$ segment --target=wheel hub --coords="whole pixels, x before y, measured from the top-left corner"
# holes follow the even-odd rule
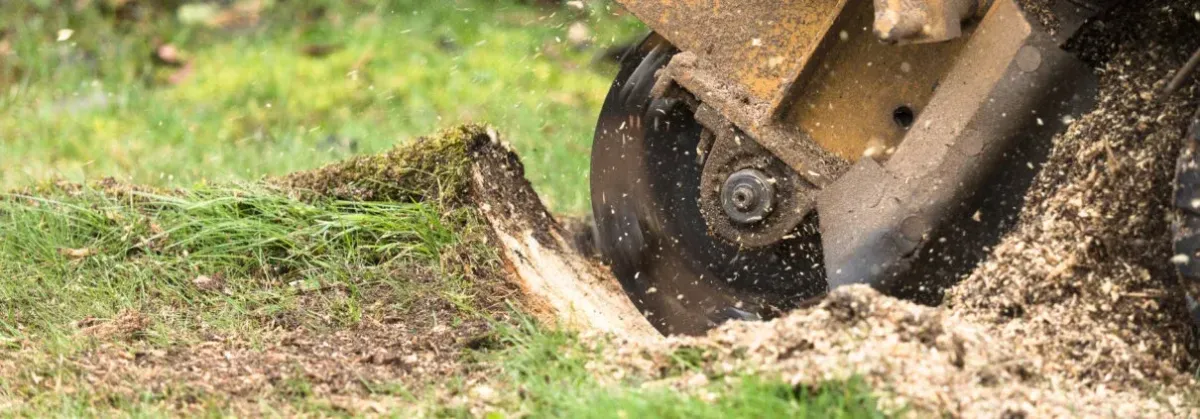
[[[722,207],[726,215],[735,223],[744,225],[753,224],[761,221],[774,210],[775,189],[770,180],[763,172],[755,169],[743,169],[729,176],[722,187]]]

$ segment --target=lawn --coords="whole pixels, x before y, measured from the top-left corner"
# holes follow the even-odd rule
[[[604,361],[595,341],[531,320],[504,281],[476,208],[463,199],[464,136],[482,128],[453,128],[471,122],[493,126],[519,152],[538,191],[556,213],[581,214],[588,211],[587,172],[592,128],[614,72],[610,48],[636,39],[646,29],[605,1],[588,1],[585,9],[542,1],[491,0],[291,1],[216,1],[39,0],[0,3],[0,192],[0,367],[0,416],[329,416],[364,415],[590,417],[878,417],[870,392],[854,381],[800,389],[771,377],[722,375],[698,391],[679,392],[654,382],[699,371],[686,357],[670,372],[612,380],[596,376],[590,366]],[[353,193],[325,186],[354,184]],[[354,174],[363,167],[389,170]]]
[[[354,154],[379,152],[405,139],[468,121],[496,125],[522,154],[533,181],[553,209],[573,214],[588,211],[587,158],[597,113],[616,68],[610,61],[597,59],[609,47],[635,39],[644,30],[634,19],[619,15],[614,7],[600,3],[586,12],[563,6],[536,7],[509,0],[395,0],[383,2],[305,0],[276,5],[270,0],[243,1],[225,10],[202,2],[173,8],[172,2],[74,1],[42,1],[0,4],[0,14],[9,18],[0,32],[0,139],[0,189],[56,178],[79,182],[109,176],[141,184],[167,187],[258,178],[310,168]]]

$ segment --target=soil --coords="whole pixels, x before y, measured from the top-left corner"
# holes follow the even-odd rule
[[[252,338],[206,333],[199,342],[162,346],[146,336],[153,325],[148,317],[130,310],[110,319],[85,319],[79,322],[79,333],[94,342],[86,349],[56,362],[70,374],[107,395],[136,400],[149,393],[163,397],[177,413],[194,414],[197,407],[217,405],[244,417],[283,413],[294,407],[289,401],[309,400],[348,414],[370,414],[451,407],[448,403],[464,404],[464,392],[490,380],[488,366],[470,362],[469,352],[497,346],[495,323],[506,323],[511,313],[508,303],[517,293],[508,283],[499,282],[481,287],[478,315],[465,315],[455,305],[436,295],[423,296],[401,311],[373,310],[354,327],[321,329],[298,327],[281,317],[274,328]],[[20,364],[40,362],[38,350],[16,341],[10,345],[15,351],[0,359],[0,374],[11,376],[22,370]],[[52,379],[35,379],[33,384],[47,391],[77,392],[87,389],[62,388]],[[438,398],[446,403],[404,404],[404,395]],[[444,386],[453,379],[462,385]],[[389,307],[367,302],[369,307]]]
[[[402,323],[366,325],[330,333],[295,330],[272,336],[261,347],[253,342],[216,339],[192,345],[161,350],[148,347],[104,345],[80,355],[73,366],[80,371],[84,379],[111,393],[124,394],[132,398],[145,391],[161,394],[174,394],[181,403],[188,404],[189,395],[224,395],[234,409],[249,412],[254,410],[253,402],[260,400],[284,400],[315,395],[347,403],[339,408],[355,411],[374,407],[367,400],[383,386],[405,383],[405,391],[421,391],[424,386],[453,377],[479,382],[483,377],[467,369],[462,362],[463,349],[487,338],[488,323],[478,320],[456,325],[443,324],[427,327]]]

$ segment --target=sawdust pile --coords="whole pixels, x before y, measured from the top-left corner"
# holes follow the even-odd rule
[[[1158,92],[1200,43],[1199,2],[1162,1],[1128,2],[1083,31],[1070,46],[1098,69],[1102,89],[1097,110],[1072,123],[1067,133],[1055,138],[1051,155],[1027,196],[1018,226],[995,247],[983,264],[949,292],[942,308],[921,307],[882,296],[868,289],[840,289],[820,305],[765,324],[728,324],[701,338],[671,338],[667,342],[618,346],[607,354],[618,367],[597,366],[600,375],[619,376],[630,371],[686,389],[735,372],[774,373],[797,384],[815,385],[825,380],[860,376],[880,392],[886,404],[960,416],[1199,416],[1193,376],[1195,340],[1180,285],[1170,263],[1170,184],[1175,160],[1187,126],[1200,101],[1196,84],[1168,97]],[[684,348],[707,353],[703,377],[669,376],[670,355]]]
[[[904,410],[917,415],[949,414],[956,417],[981,417],[1114,416],[1118,417],[1182,415],[1188,409],[1182,397],[1147,398],[1132,390],[1095,388],[1041,374],[1044,360],[994,335],[990,327],[957,320],[952,313],[883,296],[865,286],[837,290],[816,307],[766,323],[733,323],[722,327],[701,338],[675,337],[659,343],[626,344],[609,350],[609,362],[590,365],[599,376],[620,379],[633,375],[689,391],[720,377],[735,377],[747,373],[776,376],[798,386],[818,386],[824,381],[859,377],[881,394],[880,406],[886,413]],[[670,367],[681,350],[702,355],[702,371],[674,376]]]
[[[1029,194],[1017,229],[1005,239],[977,271],[951,291],[946,305],[968,319],[992,326],[997,335],[1047,357],[1046,370],[1090,385],[1141,386],[1180,379],[1179,372],[1190,371],[1193,337],[1181,289],[1170,263],[1169,211],[1174,163],[1191,116],[1197,108],[1196,88],[1167,97],[1159,93],[1175,71],[1200,44],[1200,23],[1192,16],[1200,7],[1200,2],[1156,1],[1121,8],[1081,33],[1074,47],[1099,69],[1101,92],[1098,108],[1070,126],[1068,133],[1056,139],[1053,152]]]

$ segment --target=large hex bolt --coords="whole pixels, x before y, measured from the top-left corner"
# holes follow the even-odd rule
[[[745,225],[756,223],[761,221],[772,212],[775,202],[775,189],[769,177],[757,169],[743,169],[734,173],[727,178],[721,190],[722,207],[727,216],[735,223]]]

